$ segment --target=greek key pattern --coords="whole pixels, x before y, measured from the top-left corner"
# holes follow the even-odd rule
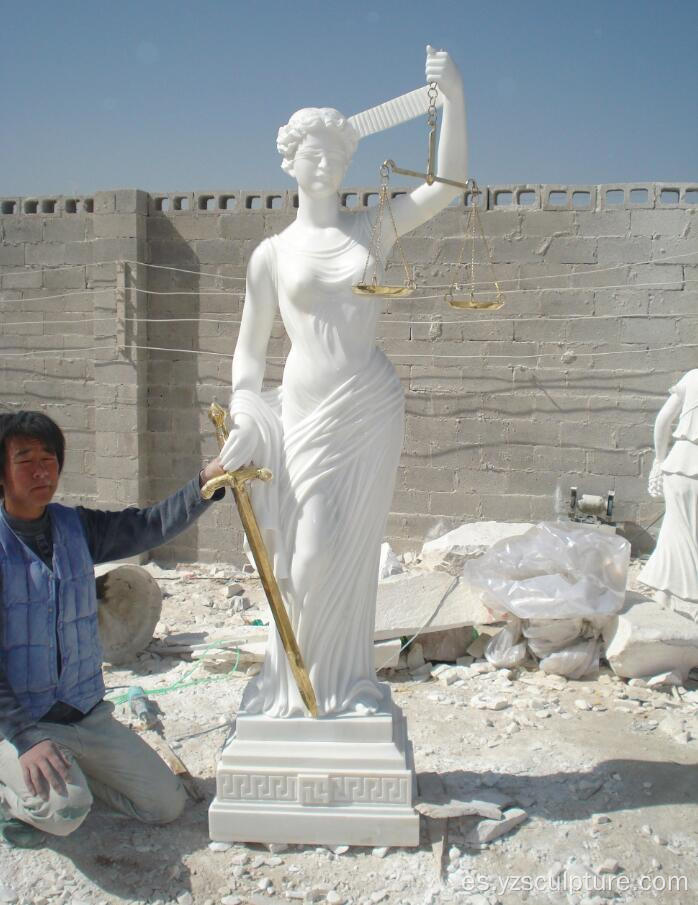
[[[230,800],[247,801],[257,801],[296,802],[304,806],[327,806],[337,804],[410,804],[410,783],[408,777],[398,775],[382,777],[316,774],[283,775],[225,774],[221,777],[220,797]]]
[[[232,800],[253,801],[269,801],[292,802],[297,800],[297,784],[296,777],[284,775],[223,774],[221,785],[221,797]]]

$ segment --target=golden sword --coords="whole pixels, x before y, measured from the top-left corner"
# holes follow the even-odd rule
[[[311,716],[317,719],[318,713],[316,697],[286,610],[278,584],[274,575],[272,563],[262,537],[246,486],[247,482],[254,479],[268,481],[272,479],[271,470],[250,465],[211,479],[201,488],[201,496],[208,500],[220,487],[231,487],[243,527],[248,540],[263,587],[292,672],[302,699]],[[229,436],[225,424],[226,411],[215,402],[210,405],[208,414],[215,427],[218,444],[220,450]]]

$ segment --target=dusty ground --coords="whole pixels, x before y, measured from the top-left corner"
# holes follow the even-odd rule
[[[244,662],[235,673],[216,673],[202,663],[148,652],[127,668],[105,670],[110,688],[138,684],[149,690],[187,683],[157,697],[166,739],[188,766],[205,798],[169,827],[151,828],[109,816],[97,805],[78,832],[37,851],[19,851],[0,844],[0,901],[52,905],[115,903],[235,904],[288,902],[371,903],[471,903],[475,905],[530,903],[655,903],[698,903],[698,680],[675,692],[626,684],[604,668],[597,680],[568,682],[533,670],[487,671],[483,660],[463,670],[456,684],[414,680],[406,670],[387,675],[395,699],[406,712],[418,772],[436,771],[465,797],[484,798],[525,809],[528,818],[508,834],[477,850],[464,841],[474,822],[451,820],[443,876],[439,877],[424,818],[419,849],[336,849],[294,846],[273,853],[261,846],[234,845],[221,851],[209,848],[206,807],[214,795],[216,758],[246,682]],[[259,634],[259,629],[242,622],[268,618],[257,580],[224,567],[196,566],[158,578],[165,595],[158,636],[198,641]],[[237,579],[254,606],[243,613],[233,614],[226,588]],[[475,694],[504,699],[499,710],[480,709],[471,703]],[[132,717],[121,704],[116,715],[128,722]]]

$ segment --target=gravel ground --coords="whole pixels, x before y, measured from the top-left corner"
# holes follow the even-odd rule
[[[176,824],[155,829],[110,816],[97,804],[80,829],[70,837],[51,839],[44,849],[23,852],[0,844],[0,901],[44,905],[97,905],[101,903],[177,903],[181,905],[309,902],[416,905],[453,902],[480,905],[624,903],[682,905],[698,902],[698,787],[698,680],[676,690],[621,681],[604,666],[595,680],[569,681],[530,669],[494,670],[484,660],[423,680],[402,669],[384,675],[406,715],[418,773],[435,772],[460,798],[488,800],[521,822],[491,842],[478,841],[497,833],[479,818],[451,818],[441,867],[430,843],[430,822],[422,817],[422,843],[417,849],[291,847],[272,851],[263,846],[208,844],[207,807],[214,795],[216,759],[246,682],[249,661],[236,662],[227,654],[216,666],[213,649],[203,662],[148,651],[127,667],[105,669],[109,688],[138,684],[149,690],[177,687],[157,696],[165,738],[191,772],[205,800],[191,804]],[[250,622],[269,619],[258,580],[225,566],[196,565],[168,571],[154,569],[165,597],[156,636],[162,640],[207,643],[214,638],[258,638],[261,629]],[[125,723],[133,719],[123,704],[115,712]],[[239,583],[246,603],[231,595]]]

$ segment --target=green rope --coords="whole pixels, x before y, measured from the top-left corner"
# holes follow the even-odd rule
[[[229,679],[236,671],[240,661],[241,652],[239,648],[235,647],[236,659],[230,671],[224,675],[214,676],[186,681],[204,660],[210,650],[215,649],[228,650],[219,642],[212,642],[204,647],[205,654],[182,676],[171,685],[160,688],[156,688],[144,691],[145,696],[162,695],[177,690]],[[117,705],[125,703],[129,700],[129,692],[116,697],[107,698],[112,704]]]

